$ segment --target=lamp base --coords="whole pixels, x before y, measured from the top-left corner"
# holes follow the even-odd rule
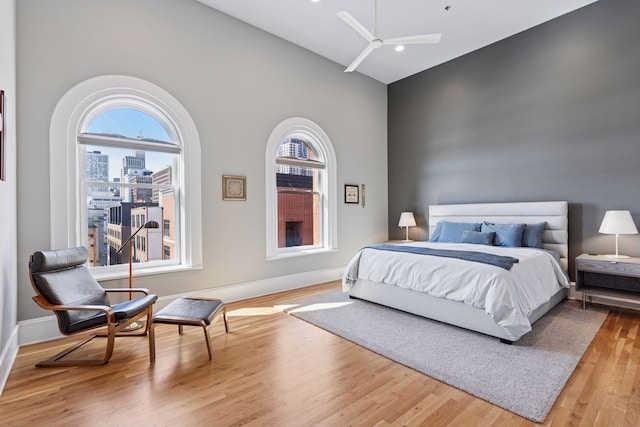
[[[618,259],[626,259],[631,257],[626,255],[625,255],[607,254],[603,256],[607,257],[605,258]]]
[[[143,324],[141,322],[135,321],[125,328],[121,330],[124,332],[128,332],[137,330],[142,328],[143,326]]]
[[[410,243],[414,241],[409,239],[408,239],[404,239],[400,241],[403,243]]]

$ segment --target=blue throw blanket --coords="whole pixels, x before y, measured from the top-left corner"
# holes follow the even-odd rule
[[[512,268],[513,264],[519,262],[518,258],[508,256],[504,256],[487,253],[471,251],[437,249],[404,245],[382,244],[367,246],[366,248],[391,251],[412,253],[416,254],[455,258],[464,260],[492,265],[508,270]]]

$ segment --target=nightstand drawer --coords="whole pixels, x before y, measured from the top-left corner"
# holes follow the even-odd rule
[[[636,275],[640,276],[640,264],[634,263],[626,263],[622,261],[614,260],[602,260],[584,259],[576,258],[576,268],[579,270],[587,271],[610,274],[629,275]]]

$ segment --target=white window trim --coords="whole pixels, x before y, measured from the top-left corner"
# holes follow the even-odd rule
[[[297,256],[314,254],[337,250],[337,165],[335,153],[333,146],[327,134],[314,122],[308,119],[299,117],[293,117],[285,120],[276,126],[269,138],[267,145],[265,159],[266,209],[266,240],[267,244],[266,253],[267,260],[286,258]],[[322,244],[321,248],[305,246],[297,248],[278,248],[278,232],[276,174],[276,162],[278,146],[287,138],[296,138],[312,143],[313,147],[319,151],[325,165],[322,193],[325,198],[323,202],[323,211]]]
[[[200,139],[195,124],[185,108],[170,94],[156,85],[135,77],[116,75],[108,75],[93,78],[80,83],[68,91],[57,104],[52,115],[50,130],[50,154],[51,248],[61,248],[77,246],[82,242],[82,232],[78,214],[83,205],[80,177],[84,174],[78,167],[81,146],[78,142],[78,136],[83,130],[82,126],[104,110],[122,105],[124,99],[127,106],[138,102],[141,111],[148,113],[162,124],[168,119],[172,121],[167,130],[171,138],[183,142],[182,164],[179,169],[186,197],[180,197],[181,237],[182,264],[162,268],[145,269],[147,273],[202,268],[201,159]],[[104,273],[92,271],[97,278],[108,279],[125,277],[128,273],[124,269],[122,273]]]

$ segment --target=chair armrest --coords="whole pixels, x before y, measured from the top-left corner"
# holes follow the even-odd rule
[[[101,311],[105,313],[109,321],[115,321],[115,314],[113,310],[110,306],[100,305],[57,305],[49,303],[44,297],[39,295],[32,298],[41,308],[50,310],[55,311]]]
[[[146,295],[148,295],[150,291],[148,289],[144,288],[105,288],[104,291],[107,292],[115,292],[113,293],[122,292],[132,292],[143,293]]]

